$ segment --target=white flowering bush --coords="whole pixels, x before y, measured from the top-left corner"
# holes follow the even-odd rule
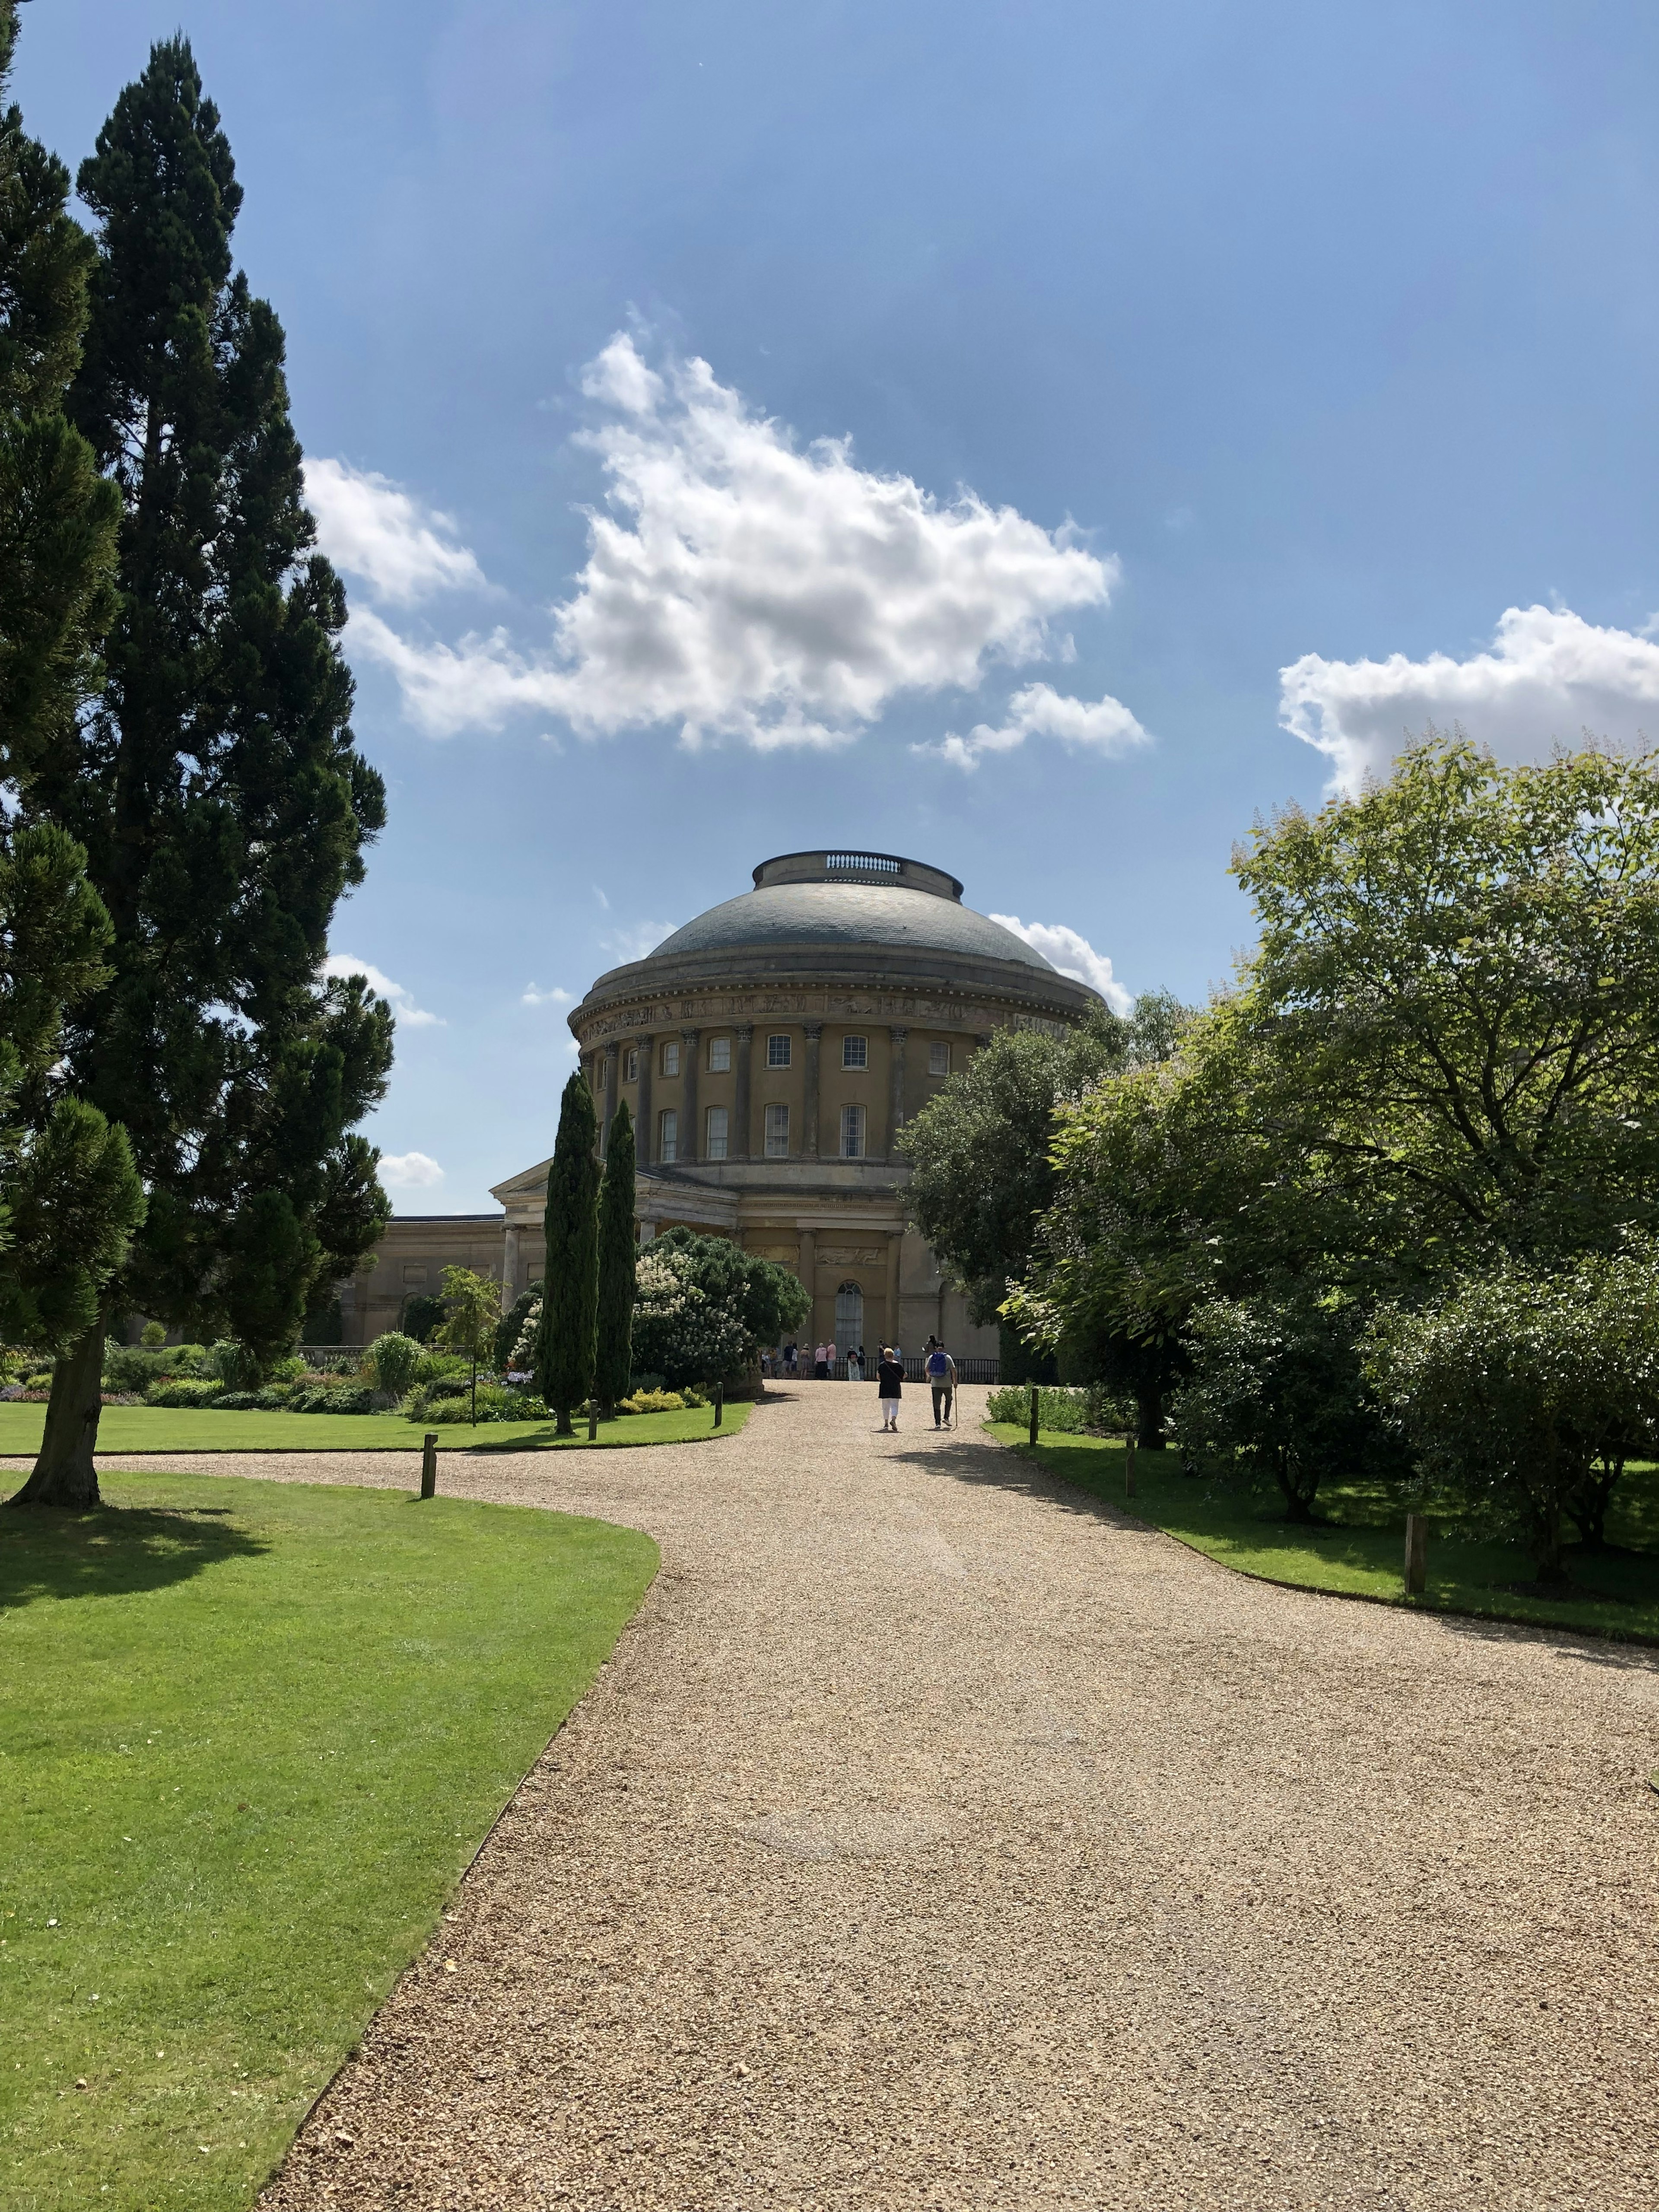
[[[633,1356],[637,1370],[661,1374],[672,1391],[689,1383],[718,1382],[742,1368],[747,1349],[743,1322],[735,1300],[721,1298],[696,1281],[696,1256],[686,1249],[647,1248],[636,1262],[636,1291],[633,1321]]]

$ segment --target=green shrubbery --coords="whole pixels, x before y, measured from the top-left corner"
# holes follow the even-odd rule
[[[1136,1422],[1133,1401],[1117,1398],[1098,1385],[1083,1387],[1044,1387],[1039,1389],[1039,1426],[1054,1433],[1132,1433]],[[1014,1383],[991,1391],[987,1401],[987,1418],[994,1422],[1025,1424],[1029,1421],[1030,1387]]]

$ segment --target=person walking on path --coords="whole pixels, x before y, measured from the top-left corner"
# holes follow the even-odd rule
[[[836,1379],[836,1370],[838,1354],[836,1344],[832,1340],[825,1346],[826,1372],[830,1379]]]
[[[861,1346],[849,1348],[848,1355],[848,1377],[849,1381],[858,1382],[863,1380],[863,1350]]]
[[[821,1340],[815,1345],[813,1373],[815,1379],[823,1379],[826,1375],[826,1347]]]
[[[951,1425],[957,1376],[954,1361],[937,1339],[929,1336],[925,1367],[932,1392],[933,1422],[936,1429]]]
[[[786,1376],[794,1378],[798,1372],[798,1347],[793,1340],[785,1344],[783,1351],[783,1365]]]
[[[881,1407],[883,1431],[896,1432],[903,1376],[902,1364],[895,1358],[891,1347],[884,1348],[878,1369],[878,1400]]]

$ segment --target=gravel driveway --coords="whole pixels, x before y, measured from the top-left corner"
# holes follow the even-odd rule
[[[897,1437],[879,1436],[872,1389],[827,1384],[759,1407],[741,1438],[715,1446],[441,1462],[442,1486],[592,1513],[649,1529],[663,1544],[663,1571],[611,1666],[527,1781],[464,1887],[429,1958],[404,1978],[263,2201],[267,2212],[425,2208],[1452,2208],[1655,2212],[1655,2024],[1659,1655],[1537,1632],[1423,1618],[1254,1584],[1037,1475],[975,1433],[983,1392],[963,1392],[964,1431],[936,1437],[913,1392]],[[408,1482],[408,1469],[336,1457],[235,1462],[240,1471]]]

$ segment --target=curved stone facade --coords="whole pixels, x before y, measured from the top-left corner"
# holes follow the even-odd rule
[[[894,1145],[901,1129],[1000,1026],[1060,1030],[1080,1021],[1098,1001],[1089,987],[1060,974],[1011,932],[961,904],[962,884],[944,872],[895,855],[819,852],[781,856],[755,869],[753,889],[697,916],[647,957],[600,975],[569,1018],[606,1138],[618,1102],[627,1099],[635,1125],[641,1238],[677,1223],[727,1237],[797,1271],[815,1300],[801,1342],[897,1342],[911,1352],[932,1332],[968,1357],[995,1357],[995,1330],[973,1330],[924,1243],[904,1225],[906,1166]],[[503,1299],[540,1274],[546,1161],[501,1184]],[[382,1307],[401,1282],[369,1285]],[[386,1249],[404,1242],[394,1220]]]

